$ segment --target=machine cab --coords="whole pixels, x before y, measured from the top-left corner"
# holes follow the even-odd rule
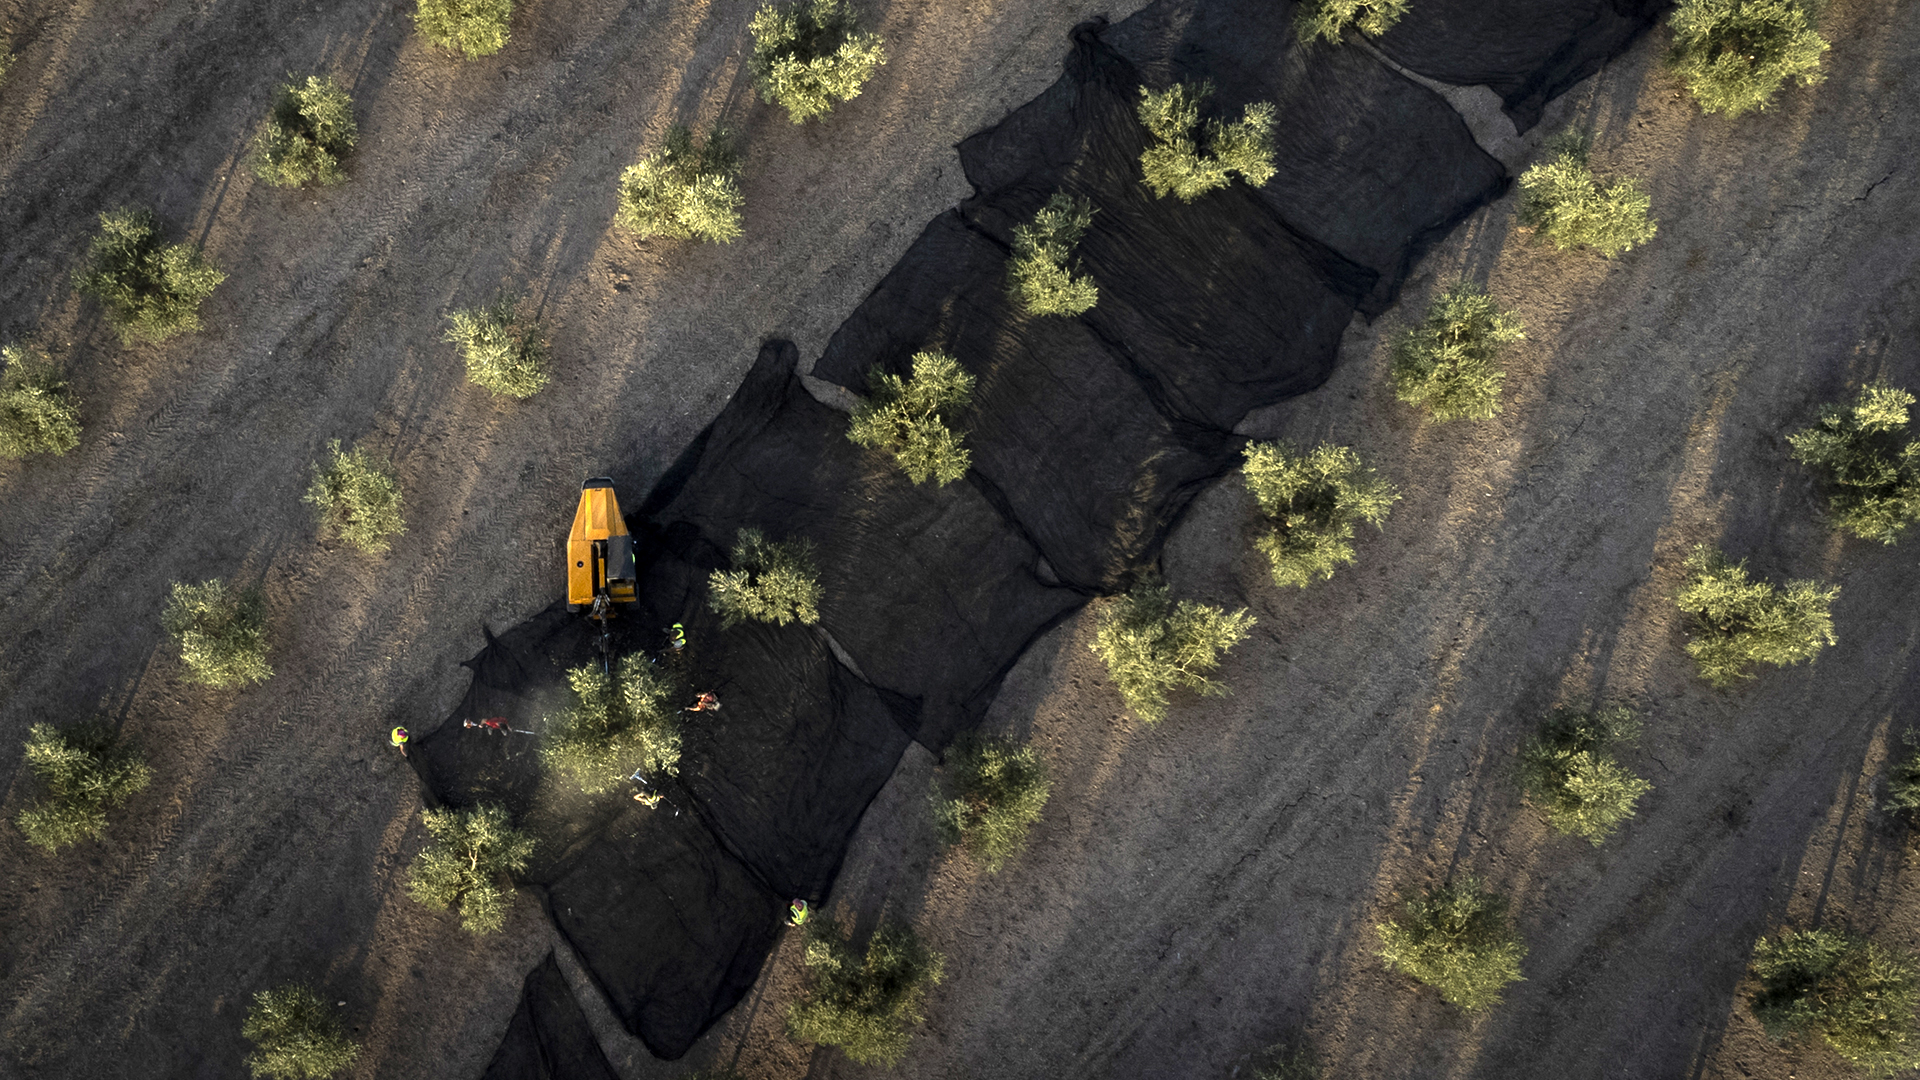
[[[612,603],[632,603],[636,598],[636,580],[633,542],[620,511],[610,478],[598,477],[585,480],[567,544],[569,609],[577,611],[594,606],[601,597]]]

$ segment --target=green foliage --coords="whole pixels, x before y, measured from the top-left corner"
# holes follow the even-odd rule
[[[1037,751],[1029,746],[1016,746],[1004,740],[977,737],[958,740],[949,751],[948,773],[944,796],[937,781],[933,802],[936,821],[947,844],[962,844],[993,873],[1024,849],[1030,827],[1038,821],[1051,789],[1047,771]]]
[[[45,796],[22,809],[14,820],[28,841],[52,854],[63,847],[99,836],[107,826],[107,812],[147,786],[152,774],[138,750],[120,744],[106,725],[90,721],[62,731],[47,723],[33,724],[24,747],[24,762],[46,790]]]
[[[1460,419],[1490,419],[1500,412],[1499,394],[1504,375],[1497,365],[1503,346],[1526,337],[1520,319],[1499,309],[1480,286],[1463,280],[1433,299],[1423,323],[1404,331],[1394,345],[1391,377],[1400,402],[1427,407],[1431,419],[1442,422]]]
[[[1836,527],[1861,538],[1893,544],[1908,525],[1920,517],[1920,439],[1908,439],[1909,408],[1916,400],[1911,393],[1877,381],[1863,387],[1854,406],[1827,405],[1815,426],[1787,436],[1795,460],[1824,472],[1829,488],[1828,512]]]
[[[1749,1001],[1757,1021],[1776,1039],[1817,1034],[1846,1060],[1878,1077],[1920,1067],[1920,1046],[1915,1037],[1916,1006],[1920,1006],[1920,980],[1913,959],[1853,935],[1827,930],[1790,931],[1757,942],[1750,972],[1762,985]]]
[[[1544,722],[1537,736],[1522,749],[1519,763],[1521,782],[1529,798],[1541,807],[1550,824],[1561,833],[1586,839],[1598,847],[1635,811],[1636,801],[1653,786],[1625,770],[1608,750],[1615,745],[1631,745],[1639,736],[1642,727],[1628,708],[1615,706],[1588,713],[1558,711]]]
[[[1330,579],[1337,567],[1355,560],[1352,541],[1358,521],[1382,528],[1393,502],[1401,497],[1392,485],[1375,474],[1350,448],[1323,444],[1302,456],[1286,443],[1250,443],[1245,449],[1244,480],[1271,526],[1254,543],[1268,557],[1275,584],[1305,586],[1317,579]]]
[[[697,148],[687,127],[676,125],[668,129],[663,148],[624,170],[620,180],[616,223],[644,238],[701,239],[728,243],[741,235],[740,211],[743,199],[738,187],[740,167],[725,132],[717,126]]]
[[[818,604],[824,594],[813,559],[813,543],[804,539],[771,542],[757,529],[740,529],[731,553],[732,571],[713,571],[709,578],[711,609],[723,616],[722,629],[730,628],[748,619],[785,625],[793,620],[810,626],[819,620]]]
[[[353,1065],[361,1049],[348,1038],[343,1025],[313,990],[301,984],[291,984],[257,994],[242,1028],[242,1034],[259,1048],[245,1060],[254,1077],[282,1080],[324,1080]]]
[[[1009,293],[1028,315],[1079,315],[1095,306],[1098,296],[1097,286],[1090,276],[1075,277],[1067,264],[1072,250],[1089,228],[1093,211],[1090,200],[1074,198],[1062,192],[1055,192],[1031,223],[1013,228],[1014,257],[1009,264]]]
[[[1345,29],[1351,26],[1368,37],[1377,37],[1385,33],[1406,14],[1410,6],[1410,0],[1304,0],[1295,11],[1295,28],[1301,45],[1307,45],[1317,37],[1331,43],[1338,43]]]
[[[940,487],[962,477],[971,463],[970,453],[950,427],[946,415],[968,406],[976,380],[951,357],[936,351],[923,351],[912,356],[912,376],[907,380],[882,372],[877,364],[869,373],[870,394],[853,412],[847,437],[858,445],[891,453],[916,485],[933,478]]]
[[[1798,79],[1804,87],[1814,85],[1825,77],[1819,70],[1822,54],[1831,46],[1811,26],[1819,13],[1817,3],[1800,0],[1681,0],[1668,21],[1675,37],[1667,61],[1683,80],[1704,112],[1726,111],[1732,117],[1752,109],[1765,110],[1778,89],[1789,79]]]
[[[1722,690],[1751,675],[1744,670],[1752,662],[1785,666],[1813,660],[1824,646],[1835,643],[1829,607],[1840,591],[1838,587],[1823,589],[1815,581],[1791,581],[1782,592],[1766,582],[1749,582],[1744,560],[1730,564],[1719,551],[1702,544],[1691,552],[1684,563],[1690,575],[1676,596],[1677,607],[1691,615],[1693,632],[1685,649],[1695,660],[1702,677]]]
[[[57,367],[39,351],[16,343],[0,347],[0,458],[22,457],[31,453],[64,454],[78,446],[81,430],[76,403]]]
[[[601,794],[622,784],[636,769],[650,775],[677,773],[681,749],[679,714],[674,704],[675,688],[658,666],[639,653],[621,658],[611,679],[599,665],[591,664],[568,671],[570,706],[557,717],[549,718],[541,755],[548,765],[569,776],[587,794]]]
[[[786,107],[793,124],[828,114],[837,102],[856,98],[878,67],[886,63],[885,49],[879,35],[859,30],[857,19],[845,0],[798,0],[782,8],[766,3],[748,24],[755,43],[748,69],[764,101]]]
[[[549,382],[548,351],[543,326],[536,320],[519,315],[517,301],[503,296],[487,307],[452,311],[444,339],[461,347],[469,381],[502,395],[523,400],[542,390]]]
[[[413,900],[432,907],[458,909],[465,930],[478,936],[496,932],[504,926],[510,902],[510,890],[500,886],[500,877],[525,871],[536,843],[531,836],[513,827],[509,812],[499,805],[482,805],[469,810],[424,810],[422,819],[435,842],[420,852],[411,865],[407,889]]]
[[[512,0],[419,0],[416,16],[416,28],[432,44],[462,53],[469,60],[492,55],[504,48],[509,39],[509,25],[513,7]]]
[[[312,181],[326,186],[344,181],[347,176],[340,164],[356,143],[357,131],[350,95],[331,77],[309,76],[304,85],[284,83],[266,125],[255,141],[252,154],[252,168],[261,180],[274,186],[297,186]]]
[[[813,979],[806,995],[790,1006],[787,1018],[788,1036],[799,1041],[837,1045],[857,1064],[896,1064],[904,1054],[912,1035],[907,1028],[924,1020],[918,1008],[927,989],[941,981],[945,957],[928,949],[910,926],[884,926],[875,932],[863,957],[853,949],[851,939],[823,921],[814,923],[803,957]]]
[[[1920,749],[1911,750],[1890,767],[1887,783],[1887,797],[1881,809],[1891,812],[1913,813],[1920,810]],[[1909,742],[1913,733],[1909,732]]]
[[[101,231],[90,244],[86,268],[78,280],[78,290],[99,300],[124,343],[142,340],[157,342],[200,327],[198,307],[227,276],[206,262],[199,251],[189,244],[163,245],[154,216],[146,210],[123,208],[100,215]]]
[[[1499,1003],[1504,986],[1522,978],[1519,964],[1528,951],[1507,919],[1507,900],[1482,888],[1476,879],[1469,877],[1430,890],[1423,896],[1404,899],[1404,915],[1376,926],[1382,943],[1379,953],[1388,967],[1436,989],[1444,1000],[1468,1012]]]
[[[217,578],[197,586],[175,582],[162,617],[164,630],[177,641],[191,680],[218,688],[236,687],[267,680],[273,671],[266,658],[268,649],[264,601],[258,589],[231,589]]]
[[[1142,153],[1143,181],[1160,199],[1171,193],[1186,203],[1207,192],[1228,186],[1235,172],[1252,187],[1263,186],[1276,172],[1272,135],[1276,112],[1271,102],[1257,102],[1246,105],[1241,120],[1232,123],[1210,118],[1203,126],[1199,118],[1199,107],[1213,91],[1212,83],[1178,83],[1157,94],[1142,85],[1138,116],[1155,142]]]
[[[1607,259],[1652,240],[1658,226],[1649,217],[1650,199],[1635,178],[1622,179],[1603,189],[1589,166],[1589,143],[1585,137],[1569,130],[1549,145],[1550,160],[1530,166],[1517,181],[1522,193],[1518,217],[1522,225],[1536,230],[1563,252],[1586,245]]]
[[[0,39],[0,86],[4,86],[6,80],[13,66],[18,59],[16,55],[10,52],[8,42],[4,39]]]
[[[1251,1064],[1251,1080],[1322,1080],[1324,1070],[1319,1057],[1309,1045],[1302,1041],[1278,1043],[1254,1055]]]
[[[1224,696],[1228,688],[1207,676],[1218,666],[1220,655],[1246,638],[1257,620],[1244,609],[1230,614],[1222,609],[1189,601],[1172,602],[1166,583],[1148,579],[1104,606],[1091,650],[1106,662],[1109,672],[1130,709],[1145,722],[1153,723],[1165,718],[1170,691],[1187,688],[1203,696]]]
[[[332,440],[327,449],[333,460],[329,466],[314,465],[314,479],[303,501],[316,506],[322,530],[336,532],[343,540],[373,555],[389,550],[387,537],[405,532],[400,489],[394,475],[362,447],[342,453],[339,440]]]

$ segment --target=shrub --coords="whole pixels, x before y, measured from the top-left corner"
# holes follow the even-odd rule
[[[1203,696],[1223,696],[1228,688],[1208,677],[1218,664],[1220,655],[1247,637],[1256,621],[1245,609],[1230,614],[1219,608],[1188,601],[1172,602],[1166,583],[1148,579],[1103,607],[1092,651],[1103,659],[1129,708],[1144,721],[1154,724],[1166,716],[1170,691],[1187,688]]]
[[[1382,943],[1379,954],[1390,968],[1436,989],[1444,1000],[1468,1012],[1499,1003],[1505,985],[1522,978],[1519,966],[1527,951],[1507,918],[1507,900],[1482,888],[1471,876],[1430,890],[1423,896],[1404,899],[1404,915],[1376,926]]]
[[[1684,563],[1690,575],[1675,597],[1678,607],[1692,616],[1693,631],[1685,650],[1695,659],[1701,676],[1718,689],[1752,676],[1743,670],[1752,662],[1784,666],[1815,658],[1822,647],[1835,643],[1829,607],[1840,591],[1838,587],[1823,589],[1814,581],[1790,581],[1783,593],[1768,582],[1749,582],[1744,561],[1729,564],[1720,551],[1702,544],[1691,552]]]
[[[622,658],[612,679],[600,666],[591,664],[568,671],[570,704],[558,717],[548,719],[541,755],[549,765],[570,777],[586,794],[600,794],[621,785],[635,770],[653,774],[676,774],[682,744],[672,684],[650,660],[639,653]]]
[[[207,263],[197,249],[187,244],[163,245],[154,216],[145,210],[123,208],[100,215],[101,232],[91,243],[86,268],[78,282],[78,290],[99,300],[124,343],[140,340],[159,342],[177,334],[200,329],[198,307],[227,276]]]
[[[1651,240],[1658,228],[1649,217],[1650,199],[1635,178],[1624,178],[1603,189],[1589,166],[1589,143],[1585,137],[1569,130],[1549,145],[1550,160],[1530,166],[1517,181],[1522,193],[1518,216],[1521,225],[1534,229],[1562,251],[1586,245],[1607,259]]]
[[[0,458],[22,457],[31,453],[64,454],[78,445],[81,430],[77,405],[57,367],[39,351],[16,343],[0,347]]]
[[[798,0],[782,8],[769,3],[759,9],[748,25],[755,43],[748,69],[764,101],[785,107],[795,125],[828,114],[837,102],[855,98],[887,57],[879,35],[860,31],[855,17],[845,0]]]
[[[387,537],[405,532],[401,495],[395,476],[362,447],[342,453],[339,440],[330,441],[328,451],[333,460],[329,466],[314,465],[314,479],[303,500],[317,508],[322,532],[336,532],[343,540],[369,553],[379,554],[389,550]]]
[[[962,844],[993,873],[1024,849],[1030,827],[1038,821],[1051,789],[1046,767],[1034,749],[991,738],[968,738],[957,741],[952,749],[944,798],[936,781],[934,808],[936,821],[947,844]]]
[[[1357,521],[1381,527],[1393,504],[1400,496],[1391,484],[1377,477],[1350,448],[1324,444],[1302,456],[1286,443],[1253,443],[1245,448],[1244,480],[1271,526],[1255,542],[1256,548],[1268,556],[1275,584],[1305,586],[1315,579],[1330,579],[1337,567],[1355,560],[1352,542]]]
[[[676,125],[669,129],[662,149],[626,169],[621,176],[615,223],[645,238],[702,239],[728,243],[741,235],[739,206],[744,202],[738,188],[739,164],[724,131],[716,127],[698,148],[688,128]]]
[[[1055,192],[1029,225],[1016,226],[1013,231],[1014,258],[1009,263],[1009,293],[1028,315],[1079,315],[1095,306],[1098,296],[1097,286],[1090,276],[1074,277],[1067,263],[1072,250],[1089,228],[1093,211],[1090,201]]]
[[[874,933],[863,958],[837,928],[815,922],[803,956],[812,978],[808,992],[788,1008],[787,1031],[794,1040],[839,1046],[854,1063],[894,1065],[904,1055],[911,1036],[907,1028],[924,1020],[918,1008],[927,989],[941,981],[945,957],[928,949],[909,926],[883,926]]]
[[[1910,392],[1878,382],[1863,387],[1854,406],[1827,405],[1815,426],[1787,436],[1795,460],[1824,472],[1829,494],[1828,511],[1835,527],[1859,537],[1893,544],[1908,525],[1920,517],[1920,440],[1907,439],[1908,409],[1916,400]]]
[[[819,620],[818,606],[823,594],[813,559],[813,544],[805,539],[770,542],[758,529],[740,529],[731,553],[732,571],[713,571],[708,578],[711,608],[723,616],[722,629],[730,628],[748,619],[785,625],[793,620],[810,626]]]
[[[515,299],[502,297],[488,307],[452,311],[444,340],[460,346],[470,381],[496,393],[521,400],[542,390],[549,382],[548,357],[544,329],[536,319],[520,316]]]
[[[1635,802],[1653,786],[1624,769],[1608,750],[1615,745],[1631,745],[1639,736],[1642,727],[1628,708],[1616,706],[1589,713],[1558,711],[1544,722],[1537,736],[1522,749],[1519,765],[1522,784],[1529,798],[1542,809],[1550,825],[1563,834],[1582,837],[1598,847],[1627,818],[1633,816]]]
[[[933,478],[940,487],[962,477],[971,464],[970,453],[947,423],[947,415],[968,405],[976,380],[951,357],[934,350],[914,354],[910,380],[882,372],[877,364],[869,374],[870,395],[852,412],[848,438],[858,445],[891,453],[916,485]]]
[[[323,1080],[349,1067],[358,1057],[361,1048],[349,1039],[342,1024],[313,990],[301,984],[290,984],[274,990],[258,992],[242,1028],[242,1034],[259,1048],[245,1060],[253,1076],[280,1080]]]
[[[120,744],[106,724],[90,721],[62,731],[47,723],[33,724],[24,747],[24,762],[46,790],[45,797],[20,810],[15,822],[28,841],[52,854],[63,847],[99,836],[107,826],[107,812],[147,786],[153,774],[138,751]]]
[[[1406,14],[1410,6],[1410,0],[1304,0],[1295,11],[1295,29],[1300,43],[1305,46],[1318,37],[1330,43],[1338,43],[1345,29],[1350,26],[1372,38],[1385,33]]]
[[[304,85],[284,83],[265,127],[254,142],[252,165],[256,175],[263,181],[274,186],[297,186],[311,181],[327,186],[347,179],[341,163],[354,146],[357,134],[350,95],[330,77],[309,76]]]
[[[189,670],[190,680],[218,688],[236,687],[266,680],[273,672],[266,658],[268,649],[264,602],[259,589],[231,589],[217,578],[196,586],[173,582],[170,599],[163,612],[163,629],[179,643],[182,659]]]
[[[423,819],[434,843],[420,852],[411,865],[407,889],[413,900],[432,907],[459,910],[464,930],[477,935],[497,932],[505,925],[510,892],[500,886],[500,877],[525,871],[535,845],[531,836],[513,827],[509,812],[499,805],[483,805],[467,810],[423,810]]]
[[[1827,930],[1791,931],[1757,942],[1750,972],[1762,985],[1748,1000],[1755,1017],[1774,1039],[1816,1034],[1845,1059],[1878,1077],[1920,1067],[1920,1049],[1915,1040],[1916,1007],[1920,1005],[1920,982],[1913,959],[1853,935]]]
[[[431,44],[462,53],[469,60],[492,55],[504,48],[509,39],[509,25],[513,7],[512,0],[419,0],[415,25]]]
[[[1920,809],[1920,748],[1909,752],[1890,767],[1887,785],[1887,798],[1881,807],[1886,811],[1911,813]]]
[[[1279,1043],[1254,1055],[1251,1063],[1253,1080],[1320,1080],[1324,1073],[1321,1061],[1310,1045],[1303,1042]]]
[[[1792,0],[1681,0],[1669,20],[1675,41],[1667,59],[1705,113],[1724,111],[1733,117],[1751,109],[1765,110],[1776,91],[1789,79],[1798,79],[1804,87],[1813,85],[1825,78],[1820,72],[1821,55],[1831,46],[1811,26],[1819,11],[1815,3]]]
[[[0,39],[0,86],[3,86],[18,56],[9,51],[8,44],[4,39]]]
[[[1499,393],[1505,375],[1497,366],[1503,346],[1525,338],[1521,320],[1500,310],[1480,286],[1463,280],[1433,299],[1422,324],[1406,330],[1394,344],[1391,376],[1399,401],[1426,407],[1432,420],[1490,419],[1500,412]]]
[[[1228,186],[1234,172],[1252,187],[1261,187],[1275,174],[1272,134],[1276,112],[1271,102],[1250,103],[1245,107],[1241,120],[1229,123],[1214,118],[1200,124],[1199,107],[1214,90],[1210,83],[1192,84],[1178,83],[1157,94],[1143,86],[1137,115],[1155,142],[1142,153],[1143,181],[1159,199],[1171,193],[1187,203],[1203,193]]]

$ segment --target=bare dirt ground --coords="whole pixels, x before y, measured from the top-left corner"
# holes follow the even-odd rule
[[[1906,834],[1873,809],[1883,761],[1920,717],[1913,549],[1836,540],[1781,436],[1872,375],[1920,387],[1920,278],[1910,74],[1920,57],[1914,0],[1837,0],[1826,17],[1829,81],[1738,121],[1700,115],[1656,63],[1664,29],[1561,101],[1528,139],[1487,139],[1511,157],[1569,121],[1594,130],[1596,165],[1645,177],[1662,230],[1653,244],[1613,262],[1540,248],[1513,231],[1511,196],[1472,218],[1423,262],[1397,309],[1351,328],[1329,385],[1249,420],[1247,434],[1352,443],[1407,495],[1352,568],[1306,591],[1274,589],[1248,545],[1251,506],[1232,481],[1197,502],[1164,559],[1177,593],[1253,608],[1261,628],[1225,665],[1232,698],[1186,705],[1153,729],[1130,720],[1090,654],[1085,616],[1042,640],[1010,677],[989,723],[1040,741],[1057,781],[1028,855],[991,878],[937,852],[924,798],[935,763],[915,748],[867,817],[830,909],[861,924],[910,917],[949,958],[902,1077],[1228,1076],[1256,1047],[1304,1029],[1340,1077],[1839,1077],[1848,1073],[1824,1050],[1773,1048],[1738,1002],[1752,938],[1785,922],[1827,921],[1920,948]],[[69,362],[89,428],[75,455],[0,467],[0,744],[16,745],[31,722],[108,712],[151,751],[158,776],[101,841],[50,861],[0,829],[0,1075],[244,1076],[239,1022],[251,992],[295,977],[317,980],[368,1043],[356,1077],[474,1077],[551,937],[530,897],[501,937],[477,943],[403,896],[404,865],[422,841],[413,778],[380,743],[386,726],[450,710],[481,635],[543,607],[559,586],[554,554],[579,478],[636,449],[653,471],[618,480],[636,495],[720,407],[766,334],[792,336],[809,359],[932,215],[966,194],[951,147],[1054,79],[1070,25],[1111,5],[891,4],[876,18],[894,61],[827,125],[797,129],[750,98],[739,69],[750,5],[530,3],[501,57],[458,64],[412,37],[407,4],[142,3],[0,6],[22,59],[0,96],[0,335],[38,334]],[[1815,663],[1716,694],[1691,674],[1671,596],[1682,553],[1716,541],[1764,575],[1835,581],[1838,644]],[[1509,893],[1532,951],[1504,1006],[1473,1022],[1378,965],[1370,931],[1399,890],[1467,869]],[[1599,850],[1549,833],[1513,790],[1512,754],[1544,707],[1606,699],[1638,705],[1651,731],[1628,760],[1657,786],[1623,834]],[[69,285],[96,212],[129,200],[150,204],[232,276],[205,308],[206,332],[157,347],[123,348]],[[1497,422],[1425,426],[1385,388],[1385,339],[1461,273],[1480,277],[1528,322]],[[748,149],[747,237],[729,248],[638,244],[608,231],[616,172],[673,119],[736,124]],[[258,187],[236,163],[279,77],[333,70],[356,94],[363,144],[344,189],[300,196]],[[273,613],[275,679],[238,694],[190,688],[157,629],[167,582],[215,576],[263,584]],[[603,1045],[629,1078],[725,1063],[756,1077],[867,1075],[834,1052],[794,1047],[778,1031],[800,973],[790,937],[747,1000],[679,1064],[656,1063],[587,997]],[[500,403],[467,385],[440,334],[442,313],[508,287],[530,293],[556,331],[555,385],[526,404]],[[299,496],[325,441],[337,436],[391,453],[410,500],[410,531],[383,560],[317,542]],[[28,789],[16,756],[0,755],[9,818]]]

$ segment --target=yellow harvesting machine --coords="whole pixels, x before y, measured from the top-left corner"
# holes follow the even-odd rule
[[[609,477],[594,477],[585,480],[567,544],[568,570],[568,602],[570,611],[590,610],[592,617],[603,621],[611,615],[611,604],[636,601],[636,578],[633,540],[624,521]]]

